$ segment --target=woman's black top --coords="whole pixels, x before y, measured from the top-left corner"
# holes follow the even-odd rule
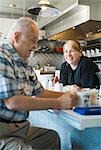
[[[76,69],[74,71],[71,67],[67,62],[65,62],[61,65],[60,76],[60,83],[63,83],[64,87],[66,85],[70,85],[75,84],[81,87],[86,88],[98,88],[99,86],[99,80],[96,74],[96,72],[99,72],[99,68],[98,67],[90,58],[82,56],[80,61]]]

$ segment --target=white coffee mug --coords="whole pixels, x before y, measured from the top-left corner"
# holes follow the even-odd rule
[[[97,89],[91,89],[90,92],[90,105],[96,105],[97,103],[98,91]]]
[[[79,100],[78,105],[84,107],[91,105],[90,104],[90,92],[88,91],[81,91],[83,92],[78,92]]]

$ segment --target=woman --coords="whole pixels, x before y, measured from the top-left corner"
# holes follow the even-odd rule
[[[72,90],[76,91],[81,89],[82,88],[98,88],[99,82],[98,78],[96,74],[99,70],[98,66],[89,58],[85,57],[82,53],[82,49],[79,42],[78,41],[70,40],[66,42],[63,47],[64,57],[66,61],[61,65],[60,76],[60,83],[63,83],[64,86],[69,85],[71,85]]]

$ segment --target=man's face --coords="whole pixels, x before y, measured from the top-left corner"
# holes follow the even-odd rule
[[[17,35],[17,40],[15,40],[14,45],[14,46],[18,53],[21,57],[25,58],[29,57],[32,51],[36,51],[35,50],[37,47],[37,42],[39,38],[39,32],[36,28],[35,30],[35,25],[34,27],[32,26],[30,30],[26,32],[22,33],[21,32],[15,33],[19,35]]]
[[[70,45],[65,45],[64,50],[64,54],[65,60],[66,60],[68,64],[73,65],[77,65],[82,55],[81,51],[79,51],[75,49]]]

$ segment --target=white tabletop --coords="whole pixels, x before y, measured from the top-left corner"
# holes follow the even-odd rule
[[[62,118],[64,118],[67,123],[68,123],[75,128],[79,130],[83,130],[87,128],[100,127],[101,127],[101,115],[81,115],[77,113],[72,110],[61,110],[63,111],[59,111],[61,112],[57,114],[62,114]]]

